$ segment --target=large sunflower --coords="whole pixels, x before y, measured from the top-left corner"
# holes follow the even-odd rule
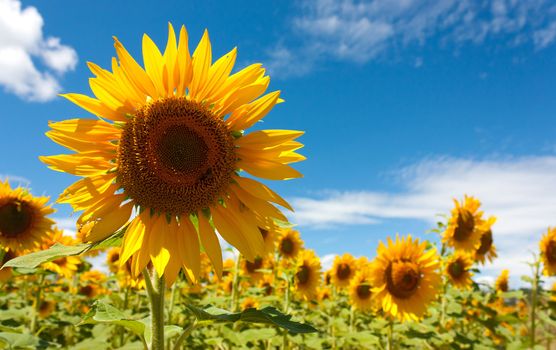
[[[356,309],[363,311],[367,311],[372,309],[377,305],[373,297],[371,281],[371,271],[369,267],[366,267],[356,272],[352,279],[349,286],[349,295],[351,303]]]
[[[452,215],[449,220],[448,225],[442,237],[443,243],[458,250],[464,250],[469,252],[473,252],[479,247],[482,233],[490,229],[485,225],[486,221],[482,218],[483,212],[479,211],[480,201],[473,197],[465,196],[463,202],[461,203],[454,199],[455,207],[452,211]]]
[[[402,321],[418,319],[425,313],[428,303],[434,299],[441,283],[441,278],[438,271],[439,265],[439,258],[434,248],[426,251],[427,242],[419,243],[418,239],[413,240],[409,234],[405,239],[397,236],[395,242],[388,238],[387,246],[380,242],[377,251],[377,256],[371,266],[372,273],[370,282],[373,287],[372,291],[385,313],[397,318]]]
[[[497,256],[496,250],[495,246],[493,242],[493,236],[491,226],[496,221],[496,217],[489,217],[487,220],[486,225],[488,229],[482,233],[479,247],[475,250],[474,259],[484,265],[486,261],[492,262]]]
[[[470,270],[473,264],[473,260],[468,254],[461,252],[456,251],[453,255],[448,258],[446,262],[445,273],[449,280],[455,287],[463,289],[467,289],[471,287],[472,283],[472,279],[471,278],[473,274]]]
[[[319,259],[313,250],[304,250],[299,253],[294,274],[294,283],[295,291],[305,299],[310,299],[316,296],[317,291],[321,278],[321,264]]]
[[[54,170],[70,173],[84,177],[61,193],[59,202],[71,204],[75,211],[84,210],[77,222],[86,241],[99,241],[126,226],[120,260],[122,265],[132,257],[132,273],[137,276],[151,260],[156,272],[172,284],[182,266],[190,279],[195,280],[200,270],[199,249],[202,244],[219,276],[222,270],[221,250],[214,228],[250,261],[264,252],[264,243],[258,228],[265,228],[268,218],[287,219],[272,203],[291,209],[288,203],[265,185],[251,178],[242,176],[242,171],[263,179],[282,180],[300,177],[300,173],[287,164],[305,159],[295,151],[303,146],[295,140],[304,132],[285,130],[261,130],[248,133],[243,132],[265,116],[281,99],[277,90],[264,95],[270,80],[259,63],[230,75],[236,59],[236,48],[213,63],[211,45],[206,30],[192,56],[189,52],[187,31],[182,27],[177,41],[174,29],[169,24],[169,35],[165,51],[161,52],[147,35],[143,36],[143,69],[116,38],[116,57],[112,61],[111,70],[105,70],[92,63],[88,64],[95,77],[89,80],[95,98],[78,94],[63,95],[69,100],[98,117],[94,119],[74,119],[50,124],[49,138],[76,153],[40,158]]]
[[[556,275],[556,228],[549,228],[546,234],[542,238],[539,244],[540,245],[541,257],[544,266],[543,273],[548,276],[552,276]]]
[[[43,244],[48,241],[53,232],[53,227],[54,221],[46,217],[55,211],[51,206],[47,205],[49,197],[35,197],[30,194],[27,189],[20,187],[12,189],[7,179],[5,182],[0,181],[0,247],[5,250],[9,250],[17,255],[40,249]]]
[[[331,271],[331,280],[334,285],[340,288],[343,288],[348,286],[356,271],[357,261],[350,253],[346,253],[342,256],[337,256],[335,257]]]

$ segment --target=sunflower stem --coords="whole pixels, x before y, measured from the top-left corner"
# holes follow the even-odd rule
[[[531,294],[531,326],[530,339],[531,345],[530,343],[531,348],[534,348],[536,344],[535,334],[536,332],[536,314],[538,291],[540,264],[536,256],[535,258],[535,262],[533,266],[533,274],[534,272]]]
[[[149,350],[164,350],[164,307],[165,285],[164,275],[159,278],[154,268],[150,274],[146,267],[143,271],[150,303],[151,315],[151,342]]]
[[[389,322],[387,334],[387,350],[393,350],[393,320],[390,320]]]
[[[238,307],[238,303],[239,283],[239,276],[240,264],[242,257],[241,253],[238,252],[238,254],[235,265],[234,272],[233,282],[232,284],[231,303],[230,307],[232,312],[236,311]]]
[[[175,350],[179,350],[181,345],[193,330],[196,328],[197,324],[197,319],[195,319],[192,324],[187,327],[182,333],[176,341],[176,342],[173,348]]]
[[[39,313],[41,304],[41,300],[42,288],[44,282],[45,276],[44,274],[41,274],[39,278],[37,289],[35,294],[35,298],[33,304],[33,314],[30,327],[31,334],[34,334],[36,330]]]
[[[290,287],[291,289],[290,283],[290,279],[291,278],[287,277],[286,284],[286,286],[284,298],[284,306],[283,304],[284,313],[287,314],[289,310],[290,298]],[[283,332],[283,350],[285,350],[289,349],[289,346],[288,333],[285,329]]]

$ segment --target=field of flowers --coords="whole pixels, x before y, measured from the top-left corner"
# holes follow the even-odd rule
[[[304,146],[297,140],[304,132],[289,130],[248,130],[282,101],[279,90],[265,94],[270,80],[258,63],[232,74],[237,49],[214,61],[207,31],[191,55],[185,26],[178,33],[169,25],[168,43],[162,52],[146,34],[143,38],[143,66],[138,63],[115,37],[116,54],[110,71],[88,62],[93,76],[89,82],[95,98],[75,93],[63,96],[96,117],[51,122],[47,136],[71,153],[39,158],[51,169],[80,177],[56,199],[79,213],[76,238],[64,234],[51,217],[54,212],[50,198],[34,196],[28,188],[18,187],[7,179],[0,180],[0,349],[13,349],[366,349],[556,349],[556,286],[546,285],[546,277],[556,275],[556,228],[539,235],[539,251],[531,253],[531,275],[520,276],[523,288],[509,289],[510,271],[504,270],[493,285],[476,282],[481,268],[495,260],[496,216],[484,214],[478,199],[469,195],[454,201],[454,208],[421,240],[407,234],[382,237],[376,252],[357,258],[347,253],[336,257],[330,270],[323,270],[320,259],[278,206],[293,211],[289,203],[263,183],[267,180],[289,180],[302,175],[290,165],[306,158],[297,152]],[[89,257],[106,256],[104,269],[92,265]],[[224,260],[221,239],[235,248],[229,248]]]

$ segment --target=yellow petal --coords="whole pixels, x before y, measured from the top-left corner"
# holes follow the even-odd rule
[[[99,119],[71,119],[58,122],[49,122],[49,127],[53,130],[70,135],[73,134],[77,134],[80,139],[84,139],[95,142],[102,141],[110,141],[119,139],[121,133],[121,129],[115,127],[114,125]]]
[[[280,205],[292,211],[294,210],[289,204],[289,203],[276,193],[269,188],[263,184],[255,180],[248,178],[238,176],[233,179],[245,190],[253,196],[260,198],[264,200],[270,201]]]
[[[143,243],[146,228],[140,216],[136,216],[133,220],[128,227],[125,232],[120,257],[120,266],[124,265],[128,259],[140,249]]]
[[[236,143],[238,146],[243,147],[257,149],[262,149],[279,145],[286,142],[293,140],[299,137],[305,133],[303,131],[289,130],[258,130],[260,131],[255,131],[244,136],[237,140]]]
[[[114,233],[127,223],[132,211],[133,203],[130,202],[120,207],[115,208],[103,216],[92,222],[93,224],[84,234],[84,240],[92,242],[97,242],[102,240]]]
[[[237,162],[238,167],[254,176],[255,176],[271,180],[283,180],[303,177],[302,174],[290,166],[264,159],[253,159],[243,160],[243,159]]]
[[[221,278],[223,269],[222,252],[220,244],[218,238],[215,233],[213,228],[208,220],[204,216],[201,212],[197,215],[199,222],[199,236],[204,249],[212,263],[218,277]]]
[[[189,96],[194,100],[198,102],[197,95],[205,85],[212,60],[212,54],[210,41],[208,32],[206,29],[198,45],[193,54],[192,59],[193,76],[189,88]]]
[[[216,61],[210,68],[208,72],[208,77],[206,83],[202,88],[202,89],[197,96],[197,100],[203,100],[206,98],[212,100],[213,93],[222,88],[223,83],[225,82],[234,66],[236,60],[237,54],[237,49],[235,48],[227,54]]]
[[[156,45],[148,35],[144,34],[142,42],[143,50],[142,48],[144,64],[146,72],[150,78],[154,85],[158,94],[157,96],[151,96],[154,97],[166,97],[167,95],[163,80],[163,68],[164,60],[162,55]]]
[[[241,231],[240,225],[237,224],[233,219],[227,209],[219,205],[216,205],[210,208],[214,224],[221,236],[229,243],[240,251],[247,259],[252,260],[255,258],[255,253],[251,249],[249,245],[246,241]]]
[[[174,29],[171,23],[168,23],[168,39],[164,54],[164,66],[166,70],[165,76],[167,77],[166,85],[166,89],[169,96],[173,95],[174,90],[177,86],[180,79],[180,70],[178,66],[178,61],[177,56],[178,54],[176,37]]]
[[[257,82],[251,85],[246,86],[234,92],[227,97],[225,99],[221,104],[223,108],[219,110],[218,115],[223,116],[233,111],[237,108],[256,99],[257,98],[266,91],[270,81],[269,77],[264,77]]]
[[[157,94],[155,87],[150,79],[148,75],[143,69],[128,52],[120,42],[114,37],[115,42],[114,45],[123,71],[128,79],[140,90],[147,95],[156,98]]]
[[[179,242],[183,248],[182,252],[184,260],[184,266],[189,269],[190,269],[193,275],[193,281],[196,281],[199,275],[200,271],[200,247],[197,232],[195,228],[192,223],[188,217],[182,217],[178,230],[178,234],[180,238]]]
[[[178,65],[180,77],[179,79],[179,83],[177,87],[177,95],[182,97],[185,93],[186,89],[189,85],[191,81],[192,75],[192,65],[191,58],[188,45],[188,37],[187,32],[184,25],[182,26],[180,31],[178,47]]]
[[[239,112],[240,113],[233,112],[227,122],[231,130],[245,130],[254,125],[258,121],[265,117],[274,106],[278,103],[280,91],[276,91],[267,94],[248,105],[244,110],[243,113]]]
[[[100,101],[85,95],[72,93],[70,94],[62,94],[61,96],[69,100],[80,107],[97,116],[109,119],[115,121],[126,121],[125,112],[123,113],[113,110],[109,108]]]
[[[153,220],[153,226],[150,232],[148,243],[151,260],[155,269],[157,272],[158,276],[162,276],[167,265],[170,259],[170,255],[168,249],[164,244],[167,236],[170,234],[169,225],[164,214],[162,214]]]
[[[76,175],[86,176],[99,175],[105,173],[115,165],[103,158],[83,156],[80,152],[76,154],[49,156],[40,156],[39,159],[44,163],[48,165],[50,169],[57,171],[64,172]]]
[[[264,200],[258,198],[251,195],[240,187],[241,186],[233,185],[229,187],[237,196],[241,202],[251,210],[256,213],[264,217],[278,219],[284,221],[288,221],[286,217],[278,209],[268,202]]]

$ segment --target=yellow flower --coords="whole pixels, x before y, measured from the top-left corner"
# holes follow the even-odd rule
[[[151,261],[158,275],[166,278],[167,284],[172,284],[182,267],[191,280],[196,281],[200,268],[199,252],[202,244],[218,274],[222,273],[222,253],[214,228],[250,261],[264,252],[264,243],[258,227],[265,228],[267,219],[288,220],[274,204],[292,209],[283,198],[255,179],[243,176],[243,171],[255,177],[273,180],[284,180],[302,176],[290,164],[306,159],[295,152],[304,146],[296,140],[304,132],[285,130],[259,130],[248,133],[244,132],[265,116],[281,100],[279,91],[264,94],[271,80],[258,63],[230,75],[236,59],[236,48],[213,63],[211,45],[206,30],[194,53],[189,55],[187,30],[182,26],[178,41],[173,28],[170,24],[166,49],[162,53],[147,35],[143,36],[144,68],[140,66],[119,41],[115,39],[116,56],[109,71],[90,62],[89,67],[95,76],[89,82],[95,98],[79,94],[65,94],[65,98],[100,118],[94,119],[74,119],[50,124],[49,138],[76,153],[41,158],[50,168],[84,177],[63,191],[58,202],[71,204],[75,211],[84,211],[77,221],[85,241],[101,241],[121,228],[125,228],[120,265],[132,258],[132,272],[136,277]]]
[[[303,247],[303,242],[298,231],[290,229],[285,229],[281,231],[277,241],[277,245],[278,253],[284,258],[290,260],[295,259]]]
[[[337,256],[335,257],[331,271],[331,279],[333,284],[338,287],[341,288],[347,287],[350,283],[350,281],[354,276],[357,269],[356,264],[356,260],[350,253],[346,253],[342,256]]]
[[[263,292],[265,296],[269,296],[273,295],[275,290],[274,285],[274,276],[271,274],[264,274],[262,278],[259,283],[259,287],[262,288]]]
[[[77,272],[82,262],[78,256],[65,256],[67,257],[62,257],[49,262],[47,262],[42,265],[44,269],[50,271],[54,272],[60,276],[70,280]],[[48,241],[43,245],[42,249],[46,249],[51,246],[55,243],[60,243],[64,245],[69,246],[74,245],[76,242],[72,237],[63,235],[63,231],[55,227],[54,230],[53,235],[49,237]]]
[[[458,251],[456,251],[453,255],[448,258],[446,264],[445,273],[449,280],[455,287],[463,289],[469,289],[473,282],[471,278],[473,274],[470,270],[473,264],[473,260],[468,254]]]
[[[507,292],[509,289],[509,270],[505,269],[504,269],[496,280],[495,283],[495,290],[499,292]]]
[[[491,263],[497,256],[495,245],[493,243],[493,237],[491,228],[492,224],[496,221],[496,217],[490,217],[485,224],[485,228],[488,227],[482,234],[480,239],[480,243],[479,247],[475,251],[474,259],[482,264],[486,264],[485,263],[487,259]]]
[[[255,299],[252,297],[248,297],[244,299],[241,304],[241,310],[245,310],[251,308],[258,308],[259,304],[259,302]]]
[[[103,288],[103,284],[107,279],[105,274],[97,270],[91,270],[85,272],[80,275],[80,281],[81,285],[78,290],[78,293],[88,298],[92,298],[107,291]]]
[[[363,311],[367,311],[373,309],[376,303],[373,297],[371,281],[371,271],[369,267],[367,267],[358,271],[352,279],[349,286],[349,295],[351,304],[357,309]]]
[[[488,230],[482,217],[483,212],[479,211],[480,201],[472,197],[465,196],[463,204],[454,199],[455,207],[452,211],[452,215],[449,220],[448,225],[442,237],[442,242],[453,248],[470,252],[474,252],[480,245],[481,235]]]
[[[320,287],[317,289],[317,293],[319,302],[322,302],[326,300],[331,300],[332,296],[332,294],[330,288],[327,286],[322,286],[324,287]]]
[[[265,248],[265,255],[268,254],[273,254],[275,250],[276,241],[277,237],[277,232],[278,228],[275,223],[273,223],[270,219],[266,228],[263,228],[259,227],[259,230],[263,239]]]
[[[119,262],[121,249],[118,247],[112,247],[108,252],[106,258],[106,262],[108,266],[110,271],[113,273],[117,273],[120,267],[120,266]]]
[[[271,257],[268,255],[264,257],[256,257],[252,262],[242,258],[242,271],[243,275],[248,276],[255,282],[259,281],[264,275],[260,270],[271,269],[273,268],[273,262]]]
[[[12,189],[7,180],[4,182],[0,181],[0,246],[5,250],[9,250],[18,255],[32,251],[39,250],[44,243],[53,234],[52,227],[55,222],[46,217],[55,211],[51,206],[47,205],[49,197],[35,197],[30,194],[27,189],[20,187]]]
[[[295,291],[305,299],[310,299],[316,296],[317,291],[321,278],[321,264],[319,259],[315,254],[313,250],[304,250],[299,253],[296,264],[294,278],[294,283]]]
[[[47,317],[55,311],[56,307],[56,305],[54,301],[47,300],[43,300],[40,304],[39,309],[39,317],[41,318],[45,318]]]
[[[387,246],[380,242],[377,251],[377,256],[371,265],[371,279],[372,291],[385,313],[397,318],[402,321],[411,320],[417,320],[425,313],[427,306],[436,296],[441,280],[438,270],[439,266],[439,258],[434,248],[426,251],[427,242],[419,243],[418,239],[413,240],[409,234],[406,238],[400,238],[397,234],[395,242],[388,238]]]
[[[540,242],[540,246],[541,256],[544,267],[543,271],[544,275],[548,276],[552,276],[556,275],[556,228],[549,228],[546,234],[542,238]]]

